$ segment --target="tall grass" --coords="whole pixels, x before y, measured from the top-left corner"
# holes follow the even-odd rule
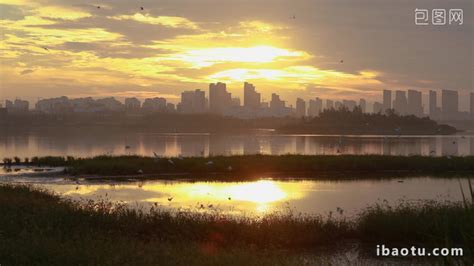
[[[303,215],[290,212],[271,214],[257,219],[245,217],[234,218],[217,213],[205,214],[186,212],[168,212],[153,208],[148,212],[128,208],[124,205],[103,201],[75,202],[29,186],[19,186],[1,185],[0,190],[0,262],[7,264],[158,264],[188,265],[193,264],[237,265],[248,264],[252,265],[303,264],[303,252],[323,247],[330,250],[336,250],[345,242],[356,241],[369,251],[378,243],[393,246],[464,247],[466,255],[463,259],[467,262],[473,259],[474,241],[474,207],[471,201],[466,207],[463,203],[441,202],[403,203],[395,207],[382,204],[372,206],[364,211],[355,219]]]

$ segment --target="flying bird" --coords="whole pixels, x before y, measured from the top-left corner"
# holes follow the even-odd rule
[[[45,50],[48,51],[50,50],[46,47],[41,47]]]
[[[173,199],[173,197],[170,197],[167,199],[170,203]]]
[[[344,60],[340,60],[340,63],[344,63]]]
[[[143,12],[144,8],[144,7],[140,7],[140,8]]]
[[[100,9],[102,7],[98,6],[97,5],[97,9]]]

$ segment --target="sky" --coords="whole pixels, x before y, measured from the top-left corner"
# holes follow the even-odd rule
[[[382,89],[402,90],[415,89],[425,93],[431,89],[452,89],[460,91],[462,110],[468,110],[468,92],[474,91],[474,33],[473,18],[473,0],[218,0],[34,0],[0,0],[0,100],[22,98],[35,102],[39,98],[66,96],[81,97],[163,97],[178,103],[182,90],[207,89],[210,82],[225,82],[233,96],[242,97],[244,80],[253,83],[264,99],[269,101],[272,91],[279,94],[292,105],[296,98],[365,99],[381,101]],[[415,8],[432,10],[432,8],[463,9],[463,25],[425,26],[415,25]]]

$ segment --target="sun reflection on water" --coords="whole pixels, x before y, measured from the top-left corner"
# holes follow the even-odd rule
[[[255,212],[259,213],[273,211],[276,204],[295,199],[302,198],[304,193],[297,184],[283,183],[271,180],[261,180],[252,182],[197,182],[193,183],[171,182],[159,182],[153,181],[142,183],[111,185],[102,184],[74,185],[63,185],[59,192],[65,195],[73,197],[90,198],[95,198],[106,195],[109,200],[119,200],[123,202],[154,203],[166,207],[192,209],[195,206],[204,206],[207,208],[218,208],[224,210],[247,212]],[[59,191],[58,186],[53,189]]]

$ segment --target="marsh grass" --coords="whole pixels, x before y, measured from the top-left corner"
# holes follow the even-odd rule
[[[241,155],[237,156],[214,156],[208,157],[160,158],[136,156],[100,156],[89,158],[59,157],[33,157],[27,165],[60,166],[66,166],[69,174],[109,175],[170,174],[211,174],[215,173],[233,176],[238,175],[248,177],[271,173],[309,173],[316,174],[326,172],[363,172],[367,173],[382,172],[403,172],[436,174],[445,173],[474,173],[474,156],[452,157],[404,156],[356,155],[282,155],[278,156],[270,155]],[[12,163],[7,157],[3,161]]]
[[[0,185],[0,262],[7,264],[81,264],[186,265],[293,265],[309,264],[301,253],[321,248],[336,251],[347,241],[357,241],[369,254],[376,244],[405,247],[414,245],[426,247],[464,247],[465,253],[464,262],[472,261],[474,245],[474,209],[472,201],[465,203],[440,202],[402,203],[395,207],[384,204],[375,205],[365,210],[355,219],[303,215],[291,212],[270,214],[257,219],[245,217],[236,218],[217,213],[171,212],[155,208],[145,212],[107,201],[88,201],[79,203],[30,186]]]

